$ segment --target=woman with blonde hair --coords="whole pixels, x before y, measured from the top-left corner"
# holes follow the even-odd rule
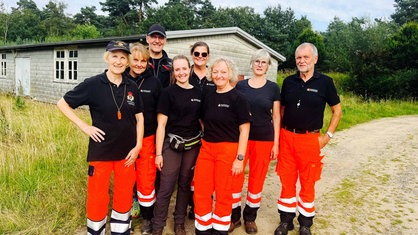
[[[134,195],[133,217],[139,217],[139,209],[134,210],[139,206],[142,219],[141,228],[142,234],[150,234],[152,230],[152,226],[151,221],[153,217],[153,211],[156,198],[155,182],[157,169],[155,166],[155,159],[156,155],[155,146],[155,137],[157,126],[157,109],[158,99],[162,89],[161,82],[153,74],[148,61],[150,56],[148,49],[142,44],[137,42],[130,44],[131,59],[130,66],[126,69],[125,73],[131,80],[135,81],[144,104],[144,133],[143,146],[135,163],[136,181],[136,187],[134,187]]]
[[[87,156],[89,164],[88,170],[87,209],[87,234],[105,234],[108,211],[110,178],[113,172],[113,199],[110,223],[111,234],[129,234],[131,223],[132,191],[135,179],[135,172],[134,165],[142,146],[144,125],[143,114],[143,104],[137,88],[136,84],[123,74],[129,63],[129,56],[130,52],[127,43],[120,41],[110,41],[106,48],[104,59],[108,66],[105,72],[86,79],[64,95],[57,103],[59,110],[74,123],[86,134],[90,137]],[[73,110],[81,105],[87,105],[91,114],[92,125],[79,118]]]
[[[249,104],[241,94],[231,85],[237,81],[237,71],[235,66],[229,59],[221,58],[214,61],[213,65],[211,66],[209,79],[213,81],[216,86],[216,91],[212,91],[204,93],[202,109],[202,119],[204,127],[204,132],[201,149],[196,164],[194,181],[195,185],[194,199],[195,203],[195,231],[197,235],[208,234],[228,234],[228,230],[231,222],[232,198],[232,180],[234,175],[243,174],[243,161],[246,150],[250,125],[251,117]],[[215,203],[213,208],[214,197],[216,198]]]

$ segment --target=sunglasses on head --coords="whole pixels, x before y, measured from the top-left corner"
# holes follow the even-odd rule
[[[199,52],[195,52],[192,54],[196,57],[199,57],[201,55],[203,57],[207,57],[208,55],[209,54],[205,52],[201,53]]]

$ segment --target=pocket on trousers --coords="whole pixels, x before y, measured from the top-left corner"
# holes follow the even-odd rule
[[[321,162],[322,158],[321,156],[321,160],[314,162],[310,162],[309,169],[309,180],[313,181],[314,182],[318,181],[321,177],[323,166],[324,165],[322,161]]]

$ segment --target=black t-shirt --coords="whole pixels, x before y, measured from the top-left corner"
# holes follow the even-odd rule
[[[201,107],[201,92],[199,88],[195,87],[189,89],[185,89],[175,84],[163,89],[158,104],[157,112],[166,115],[168,118],[166,126],[166,134],[171,133],[187,138],[193,137],[197,135],[201,129],[199,118]]]
[[[253,88],[248,84],[248,80],[242,80],[237,83],[236,88],[247,100],[250,104],[252,119],[249,138],[250,140],[269,141],[274,140],[274,129],[272,119],[272,113],[273,103],[276,101],[280,101],[280,90],[279,86],[275,83],[268,80],[265,85],[259,88]]]
[[[252,121],[251,120],[250,106],[246,99],[234,88],[230,91],[225,93],[217,93],[216,91],[206,92],[203,99],[202,114],[202,119],[204,123],[204,133],[203,140],[210,142],[239,142],[239,125]]]
[[[161,92],[162,88],[161,82],[153,76],[151,69],[149,68],[141,74],[135,78],[129,75],[129,67],[126,72],[130,79],[136,82],[138,88],[144,105],[144,138],[155,134],[157,126],[157,111],[158,99]]]
[[[327,102],[330,107],[341,103],[332,79],[326,75],[316,72],[314,74],[306,83],[300,78],[299,72],[286,78],[285,79],[282,86],[281,99],[281,105],[284,106],[284,114],[282,120],[282,125],[294,129],[312,130],[321,129],[323,125],[324,111]]]
[[[64,95],[64,99],[73,109],[83,105],[88,105],[92,120],[92,125],[100,129],[106,133],[102,142],[95,142],[90,137],[88,152],[87,161],[106,161],[121,160],[125,158],[129,152],[136,144],[136,121],[135,114],[143,112],[143,104],[139,92],[135,83],[124,76],[122,82],[118,87],[110,82],[104,73],[86,79]],[[122,118],[118,121],[116,103],[119,107],[122,104],[121,110]]]

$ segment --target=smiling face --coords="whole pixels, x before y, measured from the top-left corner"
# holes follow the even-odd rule
[[[209,59],[209,55],[208,50],[205,46],[197,46],[192,53],[192,57],[194,65],[197,66],[202,67],[206,66]]]
[[[136,51],[131,54],[132,60],[131,58],[131,63],[130,65],[131,71],[137,75],[141,74],[146,70],[148,62],[148,59],[144,57],[142,53],[140,51]]]
[[[225,61],[221,61],[215,64],[214,63],[211,73],[211,77],[216,86],[217,86],[218,90],[221,90],[228,86],[230,78],[230,71],[226,62]]]
[[[166,42],[166,37],[163,36],[163,35],[156,33],[154,33],[146,37],[146,40],[149,45],[149,48],[151,55],[158,55],[162,53],[164,46]]]
[[[125,52],[120,50],[116,50],[114,51],[109,51],[105,57],[105,62],[107,63],[109,72],[113,74],[118,75],[122,74],[125,70],[129,63],[129,57],[128,53]]]
[[[172,65],[173,67],[173,76],[175,79],[176,84],[181,85],[181,86],[189,83],[189,78],[191,70],[189,62],[184,58],[180,58],[176,59],[173,59]]]

